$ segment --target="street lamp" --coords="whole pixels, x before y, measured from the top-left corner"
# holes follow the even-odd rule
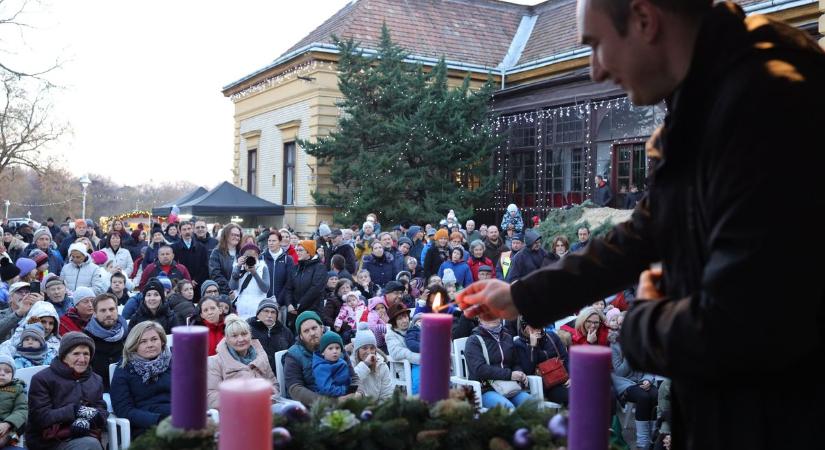
[[[11,204],[9,200],[5,200],[4,204],[5,206],[5,218],[8,219],[8,213],[10,204]]]
[[[92,183],[88,176],[84,175],[79,181],[83,189],[82,210],[82,217],[85,221],[86,217],[86,201],[87,187]]]

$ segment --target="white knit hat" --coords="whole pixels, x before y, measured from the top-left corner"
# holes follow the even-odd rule
[[[74,242],[69,246],[68,255],[71,255],[72,251],[76,251],[82,254],[88,260],[89,256],[86,245],[81,242]]]
[[[457,279],[455,275],[453,270],[449,268],[445,268],[442,278],[442,282],[446,285],[447,284],[455,284],[457,283]]]
[[[371,345],[376,346],[376,339],[374,334],[369,328],[368,323],[364,322],[360,322],[358,325],[358,329],[355,336],[353,340],[353,354],[357,354],[358,350],[362,347],[367,345]]]

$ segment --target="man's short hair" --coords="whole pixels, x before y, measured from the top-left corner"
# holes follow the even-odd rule
[[[632,0],[592,0],[594,6],[606,12],[620,36],[626,36],[628,27],[628,21],[630,14],[630,7]],[[655,5],[665,10],[684,16],[691,17],[695,17],[699,16],[712,7],[713,0],[649,0]]]
[[[109,293],[104,293],[96,296],[92,301],[94,311],[97,311],[97,307],[99,303],[108,300],[114,301],[116,307],[117,306],[118,300],[113,294]]]
[[[127,277],[121,272],[116,272],[111,275],[110,279],[119,278],[123,279],[124,283],[125,282]]]
[[[344,256],[339,254],[336,254],[332,256],[331,261],[331,266],[337,270],[340,271],[344,269],[346,264],[346,260]]]

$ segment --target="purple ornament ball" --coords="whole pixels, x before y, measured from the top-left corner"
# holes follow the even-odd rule
[[[561,414],[557,414],[552,417],[548,423],[548,428],[550,431],[552,436],[556,438],[566,438],[568,431],[568,417]]]
[[[514,433],[513,440],[514,446],[517,448],[528,448],[532,444],[532,440],[529,434],[529,430],[526,428],[520,428]]]

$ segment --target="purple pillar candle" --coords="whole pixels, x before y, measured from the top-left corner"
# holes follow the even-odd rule
[[[452,316],[450,314],[429,313],[422,316],[420,350],[421,348],[420,399],[433,403],[449,397],[450,363],[451,337]]]
[[[181,326],[172,328],[174,339],[172,350],[172,392],[171,419],[173,427],[191,430],[199,430],[206,427],[206,420],[207,402],[206,398],[207,384],[207,355],[208,329],[203,326]]]
[[[568,449],[573,450],[604,450],[608,449],[611,393],[611,381],[610,374],[612,369],[611,348],[594,345],[579,345],[570,348],[570,415],[568,441]]]

